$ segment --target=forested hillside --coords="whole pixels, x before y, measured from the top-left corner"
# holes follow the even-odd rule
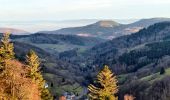
[[[71,62],[83,67],[83,72],[88,74],[85,76],[88,77],[90,83],[91,82],[91,78],[101,69],[103,65],[107,65],[111,66],[111,69],[118,75],[119,83],[120,85],[121,83],[120,92],[120,97],[123,98],[123,96],[127,93],[135,95],[135,97],[139,100],[147,100],[147,98],[151,98],[148,100],[158,100],[153,96],[155,95],[152,91],[153,87],[152,86],[156,87],[160,84],[163,84],[167,86],[166,88],[164,87],[158,87],[163,90],[169,87],[164,82],[170,80],[167,76],[170,74],[169,71],[170,62],[169,64],[170,53],[169,49],[170,41],[169,43],[170,29],[170,22],[162,22],[150,26],[147,28],[145,28],[136,33],[134,33],[130,35],[122,36],[109,41],[97,45],[92,48],[81,54],[83,56],[75,56],[71,57]],[[158,98],[166,98],[168,100],[168,97],[162,95],[168,95],[166,91],[163,94],[155,92],[156,93],[157,93]],[[68,60],[65,57],[61,58]],[[139,81],[140,82],[140,86],[138,86]]]
[[[91,49],[91,52],[94,52],[94,56],[92,53],[92,56],[95,60],[91,63],[97,66],[101,66],[104,64],[110,65],[116,74],[117,73],[119,76],[119,81],[122,85],[119,92],[121,96],[119,97],[123,97],[123,92],[124,94],[129,93],[135,95],[135,97],[139,100],[147,100],[149,97],[149,100],[156,100],[161,97],[161,100],[167,100],[169,99],[168,94],[167,92],[161,92],[155,91],[155,93],[152,92],[154,88],[158,87],[163,91],[170,87],[163,82],[170,80],[167,76],[170,74],[169,71],[170,62],[169,64],[170,53],[169,49],[170,41],[169,43],[170,23],[168,22],[163,22],[161,23],[155,24],[145,29],[143,29],[138,32],[131,35],[125,36],[123,36],[105,43],[103,43]],[[166,87],[161,87],[160,84],[164,85]],[[162,73],[162,70],[165,70],[165,72]],[[140,86],[139,87],[138,82],[140,82]],[[158,97],[153,97],[156,95]],[[103,51],[107,51],[108,52],[103,52]]]

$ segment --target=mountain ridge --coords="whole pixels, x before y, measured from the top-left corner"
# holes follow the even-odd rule
[[[148,19],[142,19],[133,23],[127,24],[121,24],[116,22],[112,20],[102,20],[92,24],[80,27],[76,27],[64,28],[58,30],[52,31],[45,31],[41,33],[61,34],[70,34],[84,36],[88,37],[89,36],[98,37],[106,39],[110,39],[125,35],[133,33],[138,32],[140,29],[145,28],[153,24],[164,21],[170,21],[170,18],[152,18]]]
[[[8,32],[9,33],[18,35],[31,34],[31,33],[20,29],[8,28],[4,28],[0,27],[0,33],[4,33]]]

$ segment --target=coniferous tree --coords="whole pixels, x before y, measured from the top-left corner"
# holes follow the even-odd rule
[[[4,69],[5,65],[4,65],[6,60],[13,59],[15,54],[14,51],[14,47],[12,42],[11,44],[9,39],[10,33],[5,33],[4,32],[3,37],[1,40],[0,55],[0,70],[2,71]]]
[[[34,82],[36,81],[40,81],[36,79],[39,79],[41,76],[41,74],[39,70],[40,62],[38,57],[34,51],[32,50],[30,50],[30,51],[26,57],[27,63],[30,68],[29,77],[31,77]]]
[[[118,99],[115,95],[118,91],[117,81],[116,76],[114,76],[112,72],[110,70],[108,66],[104,66],[104,68],[97,76],[97,80],[98,86],[93,85],[91,84],[88,86],[89,94],[90,99],[95,100],[116,100]]]
[[[39,69],[40,63],[39,58],[36,53],[32,50],[31,50],[26,57],[27,59],[28,67],[29,65],[30,69],[28,76],[31,77],[32,81],[36,83],[38,85],[39,89],[41,92],[40,96],[41,94],[41,99],[44,100],[52,100],[52,97],[50,93],[46,87],[45,89],[45,80],[44,80],[42,75],[40,71],[40,67]]]
[[[160,75],[164,74],[165,72],[165,70],[163,66],[160,70]]]

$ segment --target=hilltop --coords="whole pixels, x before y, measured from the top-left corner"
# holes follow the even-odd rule
[[[137,32],[141,29],[143,28],[147,28],[147,27],[156,23],[166,21],[170,21],[170,19],[168,18],[152,18],[148,19],[142,19],[133,23],[127,24],[121,24],[116,22],[112,20],[102,20],[92,24],[84,26],[79,27],[75,27],[65,28],[53,31],[42,31],[42,33],[53,34],[65,34],[76,35],[90,37],[97,37],[105,39],[110,39],[125,35]]]

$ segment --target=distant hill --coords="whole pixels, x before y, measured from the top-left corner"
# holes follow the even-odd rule
[[[29,32],[22,30],[11,28],[0,28],[0,33],[4,33],[8,32],[12,34],[22,35],[27,34],[31,34]]]
[[[100,27],[113,27],[111,28],[116,27],[121,25],[121,24],[114,21],[108,20],[103,20],[99,21],[93,24],[92,25]]]
[[[98,37],[102,38],[108,35],[109,37],[111,33],[112,34],[114,26],[115,27],[117,27],[121,25],[121,24],[118,23],[113,21],[108,21],[108,20],[106,21],[102,20],[104,21],[99,21],[93,24],[87,25],[88,26],[78,27],[64,28],[59,30],[53,31],[49,31],[43,32],[41,33],[56,34],[67,34],[76,35],[88,37]]]
[[[134,33],[139,31],[140,29],[145,28],[153,24],[160,22],[166,21],[170,21],[170,18],[153,18],[149,19],[143,19],[133,23],[129,24],[121,24],[111,20],[103,20],[96,22],[96,23],[85,26],[80,27],[76,27],[64,28],[59,30],[53,31],[45,31],[41,33],[58,34],[67,34],[83,36],[89,37],[88,36],[98,37],[106,39],[110,39],[115,38],[120,36],[129,34]]]
[[[170,21],[170,18],[152,18],[150,19],[142,19],[136,22],[129,24],[129,26],[134,27],[147,27],[156,23],[167,21]]]

